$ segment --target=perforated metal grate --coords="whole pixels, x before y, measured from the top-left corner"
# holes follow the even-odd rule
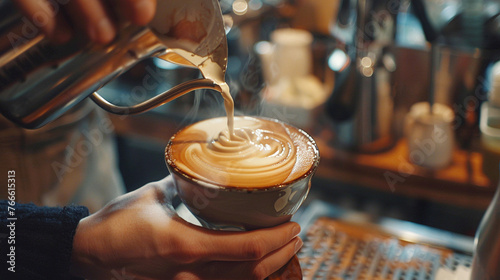
[[[470,255],[458,254],[448,249],[413,243],[396,238],[375,228],[349,224],[326,218],[319,218],[309,230],[304,241],[304,246],[298,255],[303,273],[303,279],[368,280],[385,280],[389,279],[396,280],[434,280],[439,268],[446,268],[453,271],[460,266],[470,267],[472,259]]]

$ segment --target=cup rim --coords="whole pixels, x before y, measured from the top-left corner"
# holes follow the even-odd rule
[[[169,171],[173,172],[187,180],[195,182],[197,185],[214,189],[220,190],[242,192],[264,192],[282,189],[294,184],[297,182],[314,174],[320,162],[320,155],[318,145],[311,136],[303,130],[297,127],[283,121],[271,118],[258,116],[241,116],[244,117],[249,117],[282,123],[294,128],[309,140],[313,147],[315,156],[314,161],[310,168],[305,173],[291,181],[284,183],[277,184],[265,187],[254,187],[254,188],[234,186],[229,186],[206,181],[201,179],[195,178],[181,171],[173,162],[169,157],[168,150],[172,143],[172,139],[174,139],[178,133],[192,125],[192,124],[186,126],[177,131],[169,140],[165,148],[165,159],[166,163],[169,168]]]

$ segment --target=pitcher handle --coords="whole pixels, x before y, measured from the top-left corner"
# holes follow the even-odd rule
[[[90,98],[99,106],[103,109],[111,113],[121,115],[130,115],[142,113],[167,103],[191,91],[198,89],[212,89],[220,92],[221,90],[220,86],[216,84],[211,80],[207,79],[197,79],[182,83],[158,95],[138,104],[130,106],[119,106],[111,103],[101,96],[97,91],[90,95]]]

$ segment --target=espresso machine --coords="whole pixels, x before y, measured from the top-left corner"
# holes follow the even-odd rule
[[[479,114],[480,103],[488,100],[488,70],[494,62],[500,60],[500,2],[483,0],[437,1],[425,0],[391,1],[341,0],[337,19],[332,28],[332,33],[339,43],[336,50],[338,61],[343,61],[336,69],[335,87],[326,107],[327,113],[331,118],[338,148],[359,152],[377,152],[388,148],[397,137],[393,125],[397,123],[395,112],[405,105],[401,100],[436,102],[447,105],[455,110],[455,136],[464,149],[470,148],[472,133],[463,133],[469,125],[478,125],[467,123],[464,107],[468,107]],[[499,191],[498,189],[476,234],[472,279],[500,279],[498,266],[500,253]],[[423,38],[422,44],[415,48],[400,45],[397,36],[403,14],[410,14],[416,19]],[[402,58],[416,57],[423,58],[410,65]],[[415,96],[409,96],[414,88],[419,88]],[[404,81],[402,72],[411,77]],[[405,89],[394,91],[394,86]]]
[[[490,64],[499,58],[500,32],[499,1],[468,0],[458,1],[432,1],[428,0],[388,1],[343,0],[339,2],[338,14],[330,29],[337,42],[337,46],[332,55],[337,58],[335,71],[335,86],[326,107],[327,113],[330,117],[336,137],[335,144],[337,148],[360,152],[377,152],[389,148],[401,136],[404,125],[402,120],[412,104],[419,101],[438,102],[453,108],[455,104],[463,107],[473,96],[479,103],[485,99],[487,87],[484,78]],[[457,133],[461,134],[466,122],[464,114],[457,114]],[[409,14],[414,20],[412,30],[419,30],[409,35],[405,20]],[[407,39],[416,40],[419,36],[423,38],[418,45],[411,45],[402,41]],[[459,143],[469,143],[467,139],[457,139]],[[469,134],[460,138],[470,138]]]
[[[338,42],[338,46],[333,52],[332,57],[341,62],[335,69],[335,85],[331,96],[326,105],[326,112],[331,118],[336,136],[335,147],[360,152],[378,152],[391,146],[393,142],[392,124],[393,114],[393,92],[391,88],[393,83],[393,73],[397,69],[397,65],[394,54],[394,40],[398,5],[388,6],[387,1],[341,0],[337,20],[332,26],[331,31]]]

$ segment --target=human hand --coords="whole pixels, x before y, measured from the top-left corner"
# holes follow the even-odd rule
[[[116,34],[116,30],[117,18],[122,18],[137,25],[146,25],[153,18],[156,7],[156,0],[45,0],[12,0],[24,13],[35,26],[41,29],[44,34],[54,42],[61,43],[68,41],[75,34],[85,34],[93,42],[105,44],[113,40]]]
[[[301,248],[303,242],[297,236],[300,231],[299,225],[291,222],[271,228],[245,232],[214,231],[189,224],[180,218],[164,204],[166,188],[174,187],[171,176],[160,181],[148,184],[137,190],[119,197],[94,214],[80,221],[74,238],[72,257],[72,274],[94,279],[110,279],[119,276],[128,276],[132,279],[180,279],[184,280],[213,279],[263,279],[287,263],[290,258]]]

